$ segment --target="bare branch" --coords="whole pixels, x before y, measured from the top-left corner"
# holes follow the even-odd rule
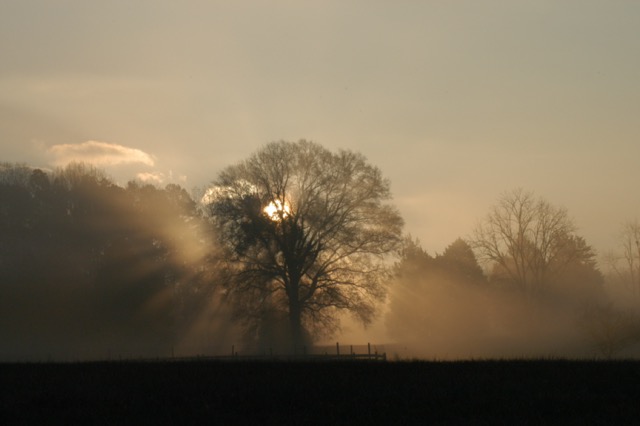
[[[399,246],[403,222],[396,209],[385,202],[390,198],[389,183],[377,168],[368,164],[363,156],[349,151],[331,152],[312,142],[302,141],[296,143],[280,142],[269,144],[245,161],[225,169],[214,183],[214,187],[208,210],[217,229],[228,260],[239,272],[230,275],[229,285],[241,291],[262,286],[279,289],[282,297],[271,297],[271,303],[281,303],[274,308],[287,312],[294,330],[303,322],[312,328],[317,328],[319,321],[334,328],[334,309],[348,309],[366,322],[372,317],[375,302],[385,296],[382,280],[388,269],[387,257],[395,254]],[[285,216],[267,217],[263,207],[276,201],[291,208]]]

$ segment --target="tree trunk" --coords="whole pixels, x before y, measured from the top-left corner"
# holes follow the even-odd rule
[[[289,299],[289,317],[291,336],[292,349],[294,354],[302,353],[303,341],[303,336],[301,320],[301,313],[300,304],[297,298],[295,299]]]
[[[303,344],[303,334],[301,320],[301,316],[302,312],[299,292],[300,288],[300,280],[299,275],[294,272],[296,268],[290,268],[290,279],[287,294],[288,298],[290,334],[293,354],[301,353]]]

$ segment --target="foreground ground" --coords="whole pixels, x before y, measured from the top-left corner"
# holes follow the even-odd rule
[[[640,424],[640,362],[549,361],[398,362],[222,362],[202,361],[180,362],[119,362],[60,364],[0,364],[0,424],[38,424],[49,423],[86,424],[197,423],[204,422],[216,424],[318,424],[379,423],[386,420],[398,424],[583,424]]]

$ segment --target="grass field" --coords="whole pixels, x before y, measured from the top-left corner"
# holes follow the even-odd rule
[[[400,424],[640,424],[640,361],[572,361],[560,360],[524,361],[418,362],[224,362],[208,361],[172,362],[106,362],[61,364],[0,364],[0,424],[44,424],[48,423],[87,424],[200,423],[215,424],[378,424],[389,421]]]

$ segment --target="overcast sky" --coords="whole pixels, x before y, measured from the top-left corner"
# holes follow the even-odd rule
[[[613,247],[620,223],[640,216],[640,2],[630,0],[432,1],[217,1],[115,0],[96,2],[81,0],[0,0],[0,161],[21,162],[51,168],[74,159],[94,162],[122,184],[136,176],[161,183],[176,182],[188,188],[208,183],[225,166],[240,161],[269,141],[311,139],[332,150],[342,148],[361,152],[391,180],[394,200],[407,222],[406,231],[419,238],[429,253],[440,252],[457,237],[465,237],[502,192],[521,186],[569,210],[586,240],[601,252]]]

